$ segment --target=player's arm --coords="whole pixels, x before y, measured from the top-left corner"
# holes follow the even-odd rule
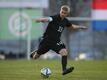
[[[69,27],[72,29],[87,29],[87,27],[85,26],[77,25],[73,24]]]
[[[42,22],[44,23],[45,22],[49,22],[53,20],[51,17],[46,17],[48,18],[45,18],[33,19],[34,22],[39,22],[37,23]]]

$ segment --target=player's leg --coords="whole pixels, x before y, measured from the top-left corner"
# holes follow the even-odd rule
[[[33,59],[36,59],[40,57],[40,55],[36,52],[38,51],[34,51],[30,53],[32,54],[29,56]]]
[[[59,52],[59,53],[62,57],[61,64],[62,62],[62,70],[64,71],[66,69],[67,63],[67,53],[66,49],[61,49]]]
[[[68,53],[66,49],[64,48],[60,50],[59,53],[60,55],[61,53],[62,58],[61,62],[62,64],[62,68],[63,72],[62,75],[68,74],[69,73],[73,71],[74,69],[74,67],[67,68],[67,55]]]
[[[68,53],[65,46],[62,42],[61,42],[57,43],[57,44],[53,46],[52,50],[54,50],[54,51],[62,56],[61,65],[62,63],[62,69],[63,73],[62,74],[64,75],[73,71],[74,67],[66,68],[67,66],[67,57]]]
[[[44,54],[49,51],[50,48],[47,41],[43,40],[42,40],[39,45],[38,50],[31,52],[30,58],[31,57],[33,59],[37,59],[38,58],[43,54]]]
[[[45,47],[43,46],[41,47],[36,51],[33,51],[30,56],[32,59],[37,59],[42,55],[49,51],[49,49],[46,45]]]

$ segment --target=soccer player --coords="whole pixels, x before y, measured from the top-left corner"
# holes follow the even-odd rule
[[[64,5],[62,6],[61,7],[59,14],[54,15],[47,18],[43,18],[35,19],[32,21],[39,22],[44,22],[42,23],[47,22],[49,22],[45,32],[44,33],[41,41],[40,42],[38,49],[38,50],[32,52],[30,56],[31,58],[35,59],[39,58],[42,54],[44,54],[50,50],[50,49],[54,51],[62,56],[61,65],[62,63],[62,75],[68,74],[69,73],[73,71],[74,69],[74,67],[67,68],[67,57],[68,53],[66,48],[63,42],[60,40],[61,34],[66,26],[67,28],[72,29],[86,29],[86,28],[85,26],[81,26],[73,24],[66,18],[70,12],[70,7],[68,5]]]

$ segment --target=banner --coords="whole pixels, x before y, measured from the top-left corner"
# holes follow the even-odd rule
[[[0,8],[48,8],[48,0],[1,0],[0,3]]]
[[[107,30],[107,0],[93,0],[92,5],[92,21],[93,19],[92,24],[93,30]]]
[[[32,16],[37,17],[44,15],[42,13],[42,9],[25,9],[21,10],[17,8],[9,8],[11,9],[5,8],[0,8],[0,40],[16,40],[20,38],[22,38],[26,39],[26,35],[28,32],[27,33],[28,29],[27,31],[29,25],[32,25],[31,32],[31,39],[38,39],[43,33],[43,25],[40,23],[38,23],[32,22]]]

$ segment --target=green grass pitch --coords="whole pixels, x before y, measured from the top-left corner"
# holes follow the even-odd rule
[[[68,63],[69,67],[71,65],[75,67],[75,70],[71,73],[64,76],[61,75],[61,67],[60,60],[43,60],[37,59],[39,60],[29,60],[31,61],[23,60],[1,60],[0,63],[0,80],[107,80],[107,61],[102,60],[100,61],[101,60],[95,61],[75,61],[69,60]],[[40,73],[40,69],[44,67],[49,67],[51,69],[52,73],[49,78],[45,79],[42,77],[41,77]]]

